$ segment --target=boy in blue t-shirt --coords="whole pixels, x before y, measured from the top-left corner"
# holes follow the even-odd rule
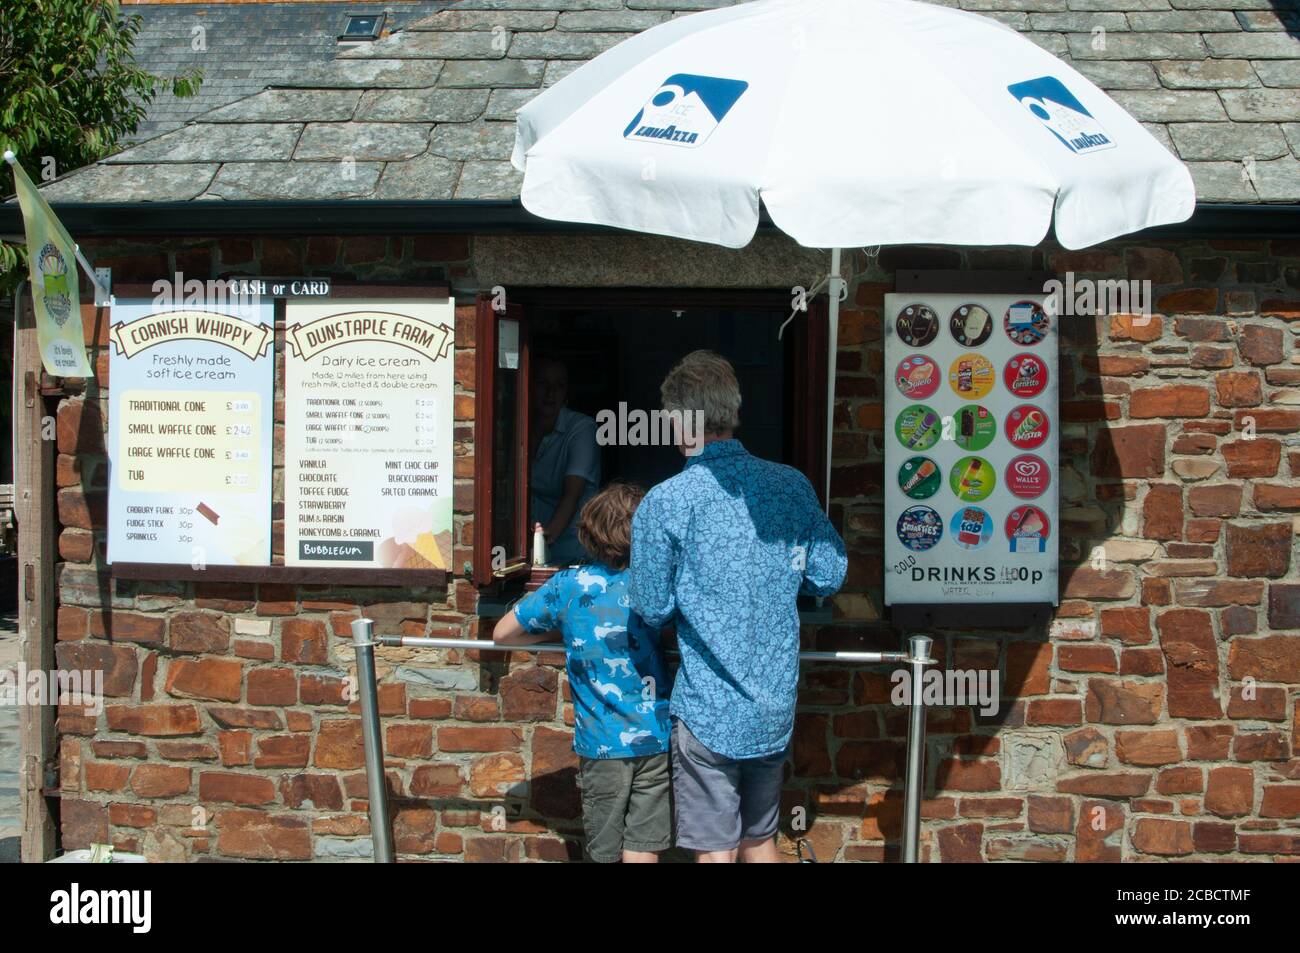
[[[556,573],[538,590],[525,596],[494,628],[494,641],[508,645],[544,641],[547,633],[560,630],[564,640],[575,721],[574,750],[580,757],[579,774],[588,857],[597,862],[657,862],[657,853],[671,846],[671,829],[668,707],[671,688],[658,633],[630,609],[627,588],[632,516],[645,492],[638,487],[617,482],[598,493],[582,508],[577,538],[595,561]]]

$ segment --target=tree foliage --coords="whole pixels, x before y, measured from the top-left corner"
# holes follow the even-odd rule
[[[168,77],[152,74],[135,63],[133,48],[141,17],[123,14],[115,0],[0,0],[0,150],[12,149],[35,182],[50,178],[50,170],[61,175],[113,153],[144,119],[148,106],[162,93],[188,98],[197,91],[202,74],[193,71]],[[21,247],[0,243],[0,293],[12,290],[22,276],[25,252]],[[0,190],[12,195],[12,178],[0,175]]]

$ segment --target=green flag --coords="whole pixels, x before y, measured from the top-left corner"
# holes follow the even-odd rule
[[[86,378],[94,376],[87,359],[80,309],[75,244],[20,164],[11,160],[17,195],[22,211],[27,241],[31,285],[40,351],[45,369],[55,376]]]

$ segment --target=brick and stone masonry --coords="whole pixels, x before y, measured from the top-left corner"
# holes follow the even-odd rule
[[[1300,860],[1300,584],[1296,548],[1300,507],[1300,242],[1191,241],[1115,243],[1084,251],[889,249],[873,261],[860,255],[840,329],[832,513],[850,548],[849,574],[831,625],[805,629],[805,645],[821,648],[896,648],[897,636],[882,619],[883,298],[898,268],[1048,268],[1082,277],[1151,280],[1158,312],[1147,323],[1124,316],[1062,318],[1061,607],[1045,631],[935,633],[943,665],[1000,672],[1004,706],[991,718],[965,707],[929,711],[922,856],[930,861]],[[60,713],[61,827],[65,849],[105,840],[161,861],[212,858],[307,860],[370,855],[358,706],[349,700],[349,622],[365,613],[382,633],[477,637],[476,590],[461,578],[442,591],[111,580],[104,562],[108,362],[106,314],[83,309],[98,378],[57,404],[58,662],[67,668],[103,668],[108,699],[100,717]],[[580,828],[568,691],[560,657],[379,649],[380,699],[397,850],[402,859],[485,861],[562,860],[578,857]],[[788,782],[782,848],[804,832],[822,860],[896,860],[906,711],[892,706],[886,669],[805,665]],[[471,238],[362,236],[101,243],[90,254],[120,281],[249,273],[494,283],[492,275],[471,275]],[[472,522],[475,309],[457,308],[454,566],[469,558]],[[276,404],[275,553],[282,551],[282,400]]]

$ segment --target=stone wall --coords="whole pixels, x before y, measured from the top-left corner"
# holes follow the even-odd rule
[[[1062,319],[1061,387],[1062,605],[1046,631],[935,633],[938,656],[949,667],[1000,672],[1004,705],[990,718],[963,707],[930,710],[923,856],[931,861],[1107,861],[1184,857],[1254,859],[1300,858],[1300,595],[1295,546],[1300,507],[1300,243],[1199,240],[1164,244],[1115,243],[1089,251],[888,249],[876,259],[853,255],[851,297],[841,318],[832,511],[850,549],[849,574],[831,625],[805,628],[805,646],[826,649],[898,647],[882,616],[883,298],[899,268],[1049,268],[1081,277],[1150,279],[1159,312],[1147,324],[1124,316]],[[109,699],[102,716],[60,712],[63,846],[107,841],[157,858],[330,859],[370,852],[357,704],[349,701],[349,623],[364,613],[384,632],[473,637],[479,633],[473,586],[461,579],[442,591],[110,580],[103,560],[108,369],[105,315],[86,308],[87,342],[96,345],[97,381],[58,402],[59,663],[67,668],[103,667]],[[560,657],[380,649],[380,698],[400,857],[471,861],[561,860],[578,856],[580,834],[567,688]],[[897,858],[905,710],[891,705],[888,671],[836,665],[804,666],[781,845],[803,824],[821,859],[876,861]],[[98,245],[87,254],[122,281],[241,272],[445,281],[460,290],[519,280],[511,242],[440,237],[311,237]],[[468,559],[473,518],[474,312],[457,308],[456,567]],[[611,241],[605,284],[653,284],[669,256],[690,259],[690,246]],[[283,550],[280,503],[283,402],[277,403],[276,552]],[[779,287],[790,275],[754,267],[752,283]],[[693,282],[735,285],[696,268]]]

